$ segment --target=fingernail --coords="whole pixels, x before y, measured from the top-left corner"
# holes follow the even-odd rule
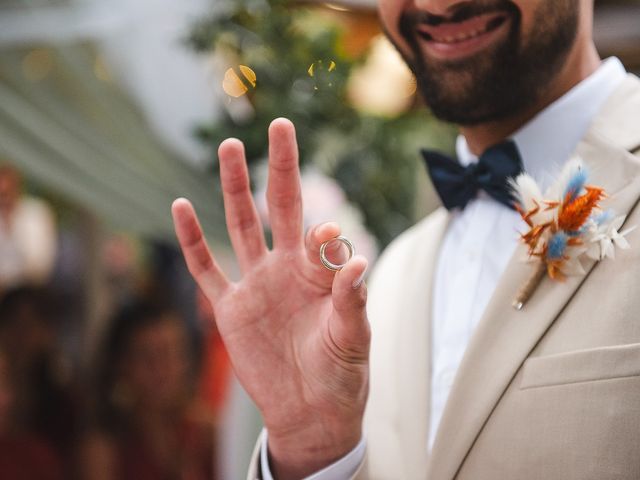
[[[360,287],[364,280],[367,272],[367,268],[365,268],[358,278],[354,281],[352,285],[353,289],[357,289]]]

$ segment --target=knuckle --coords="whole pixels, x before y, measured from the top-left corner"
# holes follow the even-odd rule
[[[272,207],[283,208],[290,207],[296,204],[300,199],[300,193],[298,188],[292,191],[285,191],[272,188],[267,190],[267,198],[268,202]]]
[[[327,345],[331,354],[350,365],[362,363],[366,362],[368,358],[369,347],[368,343],[369,341],[368,324],[359,330],[358,338],[356,339],[351,335],[340,334],[340,332],[328,330],[325,345]]]
[[[253,230],[257,224],[253,216],[237,215],[229,218],[228,223],[229,229],[240,232],[245,232]]]
[[[204,239],[202,231],[198,226],[194,226],[193,228],[179,236],[180,243],[183,245],[184,250],[192,249],[202,242],[204,242]]]
[[[242,172],[237,172],[235,173],[230,173],[224,177],[222,184],[223,189],[226,194],[230,195],[235,195],[246,192],[249,188],[249,181],[246,175]]]
[[[200,276],[213,268],[213,261],[211,256],[205,248],[198,248],[193,251],[192,254],[187,257],[187,266],[191,274],[196,278]]]
[[[270,166],[274,171],[281,173],[285,173],[289,172],[296,171],[298,167],[298,157],[296,152],[286,152],[274,156],[271,161]]]

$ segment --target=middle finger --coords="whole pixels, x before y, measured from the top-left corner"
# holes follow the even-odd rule
[[[295,248],[302,245],[302,205],[300,181],[300,173],[298,163],[298,151],[294,125],[287,119],[281,118],[273,121],[269,129],[269,169],[267,193],[267,201],[273,237],[274,248]]]

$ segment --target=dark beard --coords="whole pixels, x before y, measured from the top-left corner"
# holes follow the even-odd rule
[[[398,49],[415,75],[422,96],[436,117],[461,125],[473,125],[507,118],[527,110],[539,100],[552,80],[561,69],[576,39],[579,19],[579,0],[547,0],[539,7],[534,20],[534,27],[527,40],[523,41],[521,34],[521,13],[518,7],[509,0],[470,2],[454,14],[453,21],[460,21],[483,13],[496,12],[505,13],[511,21],[511,28],[506,38],[486,51],[455,61],[425,59],[419,44],[419,35],[415,26],[420,22],[439,23],[444,19],[421,14],[406,13],[401,16],[399,23],[400,33],[411,48],[411,55]]]

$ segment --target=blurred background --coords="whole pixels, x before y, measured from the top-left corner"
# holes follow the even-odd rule
[[[361,252],[373,260],[392,238],[431,210],[436,203],[417,153],[423,147],[452,150],[456,130],[435,120],[417,97],[415,81],[379,30],[374,0],[313,1],[263,0],[0,0],[0,472],[3,479],[241,479],[260,426],[260,418],[235,380],[209,305],[199,295],[176,247],[169,211],[173,198],[186,195],[193,201],[218,259],[232,277],[239,275],[226,237],[217,174],[216,146],[225,137],[234,136],[245,141],[258,208],[266,216],[264,201],[267,124],[275,117],[286,116],[296,122],[302,155],[305,214],[308,224],[337,219]],[[640,2],[596,0],[596,38],[601,56],[619,56],[629,71],[640,72]]]

